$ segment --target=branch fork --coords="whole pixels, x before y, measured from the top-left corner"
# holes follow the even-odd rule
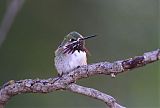
[[[101,101],[105,103],[110,108],[126,108],[117,103],[115,99],[111,96],[101,92],[92,88],[89,88],[75,84],[76,81],[80,79],[89,77],[95,75],[102,74],[107,75],[111,75],[111,77],[115,77],[116,75],[129,70],[144,66],[145,65],[156,61],[160,59],[160,48],[156,50],[151,52],[144,53],[144,55],[140,56],[136,56],[136,57],[124,60],[116,61],[112,63],[107,62],[103,62],[82,66],[80,67],[71,71],[70,73],[62,75],[62,77],[58,77],[46,79],[29,79],[21,80],[17,81],[11,80],[3,85],[0,89],[0,108],[4,108],[6,103],[8,102],[10,98],[16,95],[23,93],[47,93],[62,89],[67,90],[71,92],[78,93]]]

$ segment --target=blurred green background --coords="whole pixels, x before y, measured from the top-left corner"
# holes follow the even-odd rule
[[[54,52],[62,40],[65,35],[72,31],[76,31],[84,35],[99,34],[96,38],[87,41],[87,48],[90,50],[91,54],[88,59],[89,63],[104,61],[114,62],[113,61],[132,57],[137,55],[141,55],[145,52],[154,50],[159,48],[160,32],[159,23],[159,0],[26,0],[20,11],[16,16],[3,44],[0,47],[0,85],[11,79],[16,80],[32,78],[38,78],[45,79],[51,77],[55,77],[57,73],[54,67],[53,59],[54,57]],[[114,79],[109,76],[99,75],[78,81],[77,83],[81,85],[94,88],[111,95],[116,98],[119,103],[129,108],[160,108],[160,84],[159,86],[160,78],[160,62],[156,62],[143,67],[119,75]],[[6,108],[80,108],[104,108],[105,104],[97,100],[81,95],[65,91],[57,91],[47,94],[24,94],[13,97],[7,104]],[[11,0],[0,0],[0,24],[2,23],[7,7],[7,6]]]

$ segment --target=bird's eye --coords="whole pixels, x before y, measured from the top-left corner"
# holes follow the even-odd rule
[[[75,39],[70,39],[71,42],[76,41]]]

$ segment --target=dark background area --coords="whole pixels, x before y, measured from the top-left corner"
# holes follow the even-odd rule
[[[84,35],[99,34],[96,38],[86,41],[87,47],[90,51],[92,55],[88,57],[88,63],[93,63],[103,61],[107,61],[111,62],[136,56],[141,55],[145,52],[154,50],[159,48],[159,42],[160,36],[158,32],[160,31],[159,24],[159,0],[26,0],[23,6],[17,15],[3,43],[0,47],[0,85],[10,80],[31,79],[39,78],[44,79],[57,76],[57,73],[53,62],[54,56],[54,52],[62,40],[65,35],[72,31],[76,31]],[[160,104],[160,85],[159,87],[160,77],[159,62],[155,62],[144,67],[133,70],[119,75],[115,78],[108,76],[100,75],[77,81],[78,84],[85,86],[94,88],[111,95],[116,98],[119,103],[129,108],[159,108]],[[101,102],[82,95],[77,94],[66,91],[58,91],[47,94],[24,94],[13,97],[7,104],[6,108],[66,108],[104,108],[105,104]],[[6,7],[9,1],[10,0],[0,0],[0,25],[6,11]]]

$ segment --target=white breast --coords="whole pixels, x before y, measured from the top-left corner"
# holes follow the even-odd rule
[[[76,51],[72,54],[67,55],[70,57],[67,57],[71,59],[69,59],[69,63],[70,67],[74,68],[78,66],[86,65],[87,64],[86,57],[86,53],[82,51],[78,52],[79,51]]]
[[[59,74],[61,75],[62,73],[66,73],[70,71],[79,66],[86,65],[87,65],[87,62],[86,53],[82,51],[78,52],[79,51],[76,51],[72,54],[66,54],[68,53],[62,55],[64,56],[62,57],[63,56],[59,57],[61,56],[57,57],[54,58],[58,60],[55,60],[55,65]]]

